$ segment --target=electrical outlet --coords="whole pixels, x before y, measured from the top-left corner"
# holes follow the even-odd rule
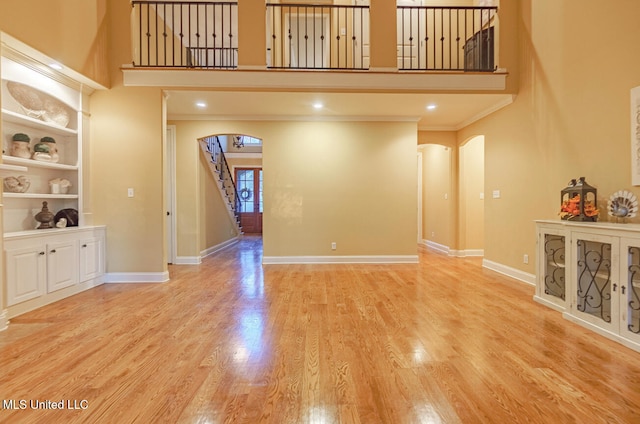
[[[435,232],[433,230],[431,233],[431,237],[434,237],[435,236]]]
[[[529,258],[528,254],[524,254],[523,258],[523,262],[524,264],[528,264],[529,262]]]
[[[337,244],[336,242],[332,242],[331,244],[331,248],[332,250],[336,250],[337,248]]]
[[[128,197],[134,197],[134,189],[132,188],[128,188],[127,193]]]
[[[493,198],[496,199],[500,198],[501,197],[501,193],[500,190],[493,190],[492,195]]]

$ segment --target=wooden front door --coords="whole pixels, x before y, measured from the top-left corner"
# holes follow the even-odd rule
[[[236,168],[235,173],[235,177],[236,185],[240,202],[240,221],[243,232],[250,234],[262,233],[263,196],[262,187],[262,168]]]

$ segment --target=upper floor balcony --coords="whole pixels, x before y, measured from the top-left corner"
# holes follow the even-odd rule
[[[506,72],[498,67],[499,14],[496,6],[473,6],[478,0],[469,0],[469,6],[429,6],[418,0],[378,1],[369,5],[367,0],[335,1],[326,0],[308,3],[176,1],[134,0],[132,4],[132,64],[124,68],[126,84],[135,85],[176,85],[201,86],[245,87],[256,88],[283,85],[295,88],[353,89],[474,90],[503,90],[505,85]],[[186,79],[184,71],[214,71],[212,72],[190,72]]]

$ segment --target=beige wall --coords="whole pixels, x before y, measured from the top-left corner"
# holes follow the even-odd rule
[[[91,158],[94,224],[107,224],[107,272],[161,272],[167,269],[164,260],[164,242],[163,161],[161,91],[151,88],[120,88],[97,92],[92,97],[91,140],[92,145]],[[134,198],[127,197],[127,188],[134,188]]]
[[[279,137],[264,137],[263,158],[264,182],[264,256],[337,255],[416,255],[416,230],[417,186],[415,152],[416,140],[416,124],[398,123],[341,123],[321,122],[315,123],[289,122],[276,129]],[[337,242],[337,251],[330,251],[331,242]]]
[[[107,41],[107,0],[52,0],[48,1],[28,0],[1,0],[0,5],[0,30],[16,38],[26,44],[61,62],[66,66],[88,77],[105,86],[109,85]]]
[[[459,250],[472,250],[476,251],[484,249],[484,139],[481,135],[469,140],[459,148],[459,168],[460,172],[459,187],[460,191],[459,196],[460,201],[459,208],[460,213],[459,226]]]
[[[159,273],[167,270],[164,248],[165,218],[164,208],[163,169],[164,124],[162,107],[163,97],[161,89],[123,87],[120,66],[131,62],[131,39],[129,21],[131,13],[131,3],[123,0],[108,3],[109,46],[109,68],[112,90],[95,92],[91,97],[91,158],[94,223],[107,225],[107,272],[138,272]],[[127,188],[134,188],[134,198],[127,198]]]
[[[485,198],[486,226],[485,258],[489,260],[529,272],[534,274],[533,261],[523,265],[523,253],[533,257],[535,250],[535,232],[534,219],[558,219],[560,191],[570,179],[583,176],[598,189],[598,201],[602,220],[607,220],[606,201],[611,194],[620,189],[629,189],[640,196],[640,190],[631,186],[630,156],[629,89],[640,85],[640,55],[635,54],[640,33],[637,18],[640,14],[640,2],[629,0],[610,2],[602,10],[602,3],[594,0],[540,1],[521,1],[519,41],[521,54],[520,91],[513,104],[459,132],[459,141],[482,133],[485,137],[485,185],[487,193],[497,189],[501,190],[501,199]],[[579,19],[574,14],[579,9]]]

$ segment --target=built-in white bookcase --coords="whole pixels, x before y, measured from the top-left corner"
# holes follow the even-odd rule
[[[88,180],[88,168],[83,167],[83,152],[88,151],[89,97],[94,90],[104,88],[70,69],[54,70],[49,66],[53,61],[39,52],[0,31],[0,88],[2,159],[0,166],[0,177],[7,178],[24,176],[30,183],[27,192],[12,192],[3,188],[2,196],[3,232],[2,247],[3,253],[0,270],[3,285],[0,289],[0,330],[6,328],[10,318],[90,288],[102,283],[105,265],[106,227],[90,225],[90,208],[82,203],[86,194],[84,181]],[[30,153],[43,137],[54,137],[59,157],[58,162],[18,157],[12,154],[13,137],[17,132],[30,136]],[[59,228],[37,229],[36,214],[41,211],[45,201],[53,215],[65,208],[78,210],[78,225]],[[66,179],[72,184],[67,190],[51,190],[50,181],[54,179]],[[41,104],[43,109],[37,110],[24,106]]]

